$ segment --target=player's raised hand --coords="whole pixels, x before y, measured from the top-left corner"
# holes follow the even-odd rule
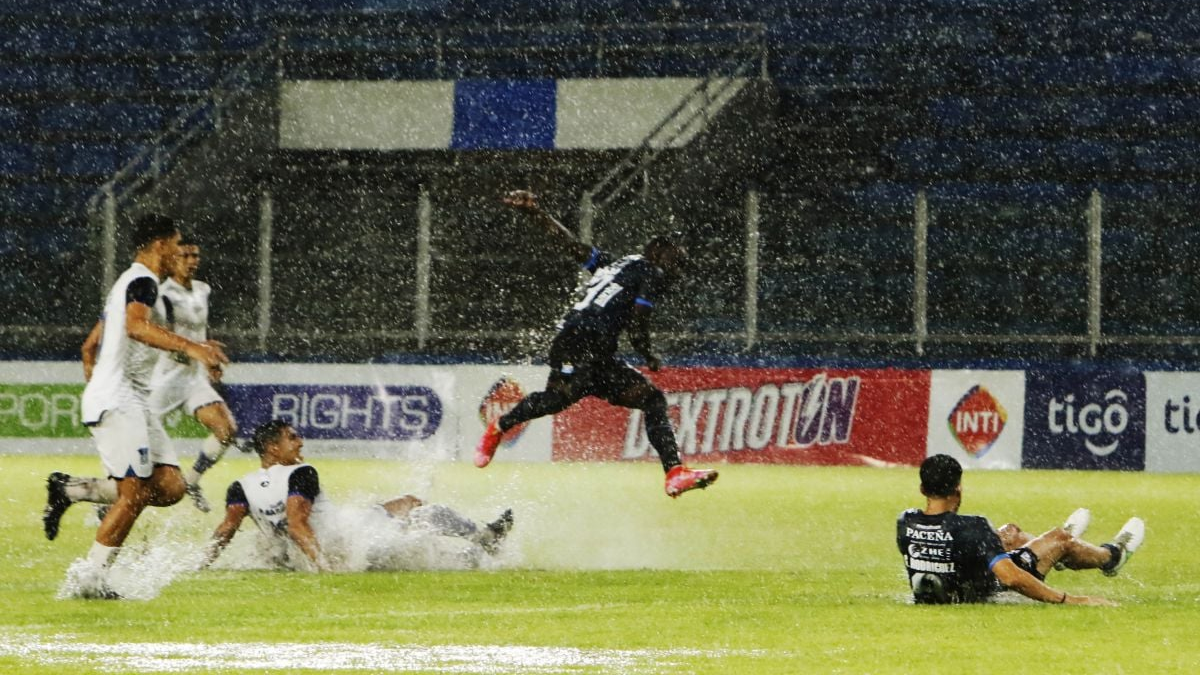
[[[513,190],[505,194],[502,198],[502,202],[507,205],[517,209],[533,211],[539,208],[537,197],[534,193],[526,190]]]

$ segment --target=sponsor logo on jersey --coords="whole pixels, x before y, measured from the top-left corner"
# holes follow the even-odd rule
[[[525,393],[517,380],[510,375],[504,374],[490,386],[488,391],[481,400],[479,408],[479,416],[482,423],[485,427],[495,419],[509,412],[518,402],[524,398]],[[528,425],[527,421],[511,428],[504,438],[503,445],[510,446],[516,443]]]
[[[951,411],[947,420],[950,432],[962,448],[973,457],[979,458],[986,454],[1000,436],[1007,422],[1007,412],[999,402],[987,389],[980,385],[976,385],[966,392]]]

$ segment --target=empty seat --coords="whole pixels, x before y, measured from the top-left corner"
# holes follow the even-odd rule
[[[91,90],[109,93],[116,92],[129,92],[142,90],[143,84],[141,71],[136,65],[117,63],[104,64],[98,63],[86,63],[79,66],[78,83],[72,83],[68,89]]]
[[[58,146],[55,151],[55,157],[57,170],[61,175],[74,176],[97,176],[110,174],[117,169],[120,158],[120,151],[116,145],[110,144],[69,143]]]
[[[21,214],[44,214],[56,212],[58,208],[55,186],[42,183],[22,183],[10,185],[0,191],[0,206],[6,213]]]
[[[74,102],[66,104],[50,106],[42,110],[38,115],[38,123],[41,128],[53,131],[76,131],[92,129],[96,126],[99,114],[97,110],[92,104],[85,102]]]
[[[0,174],[20,176],[34,174],[40,171],[40,165],[37,148],[30,144],[2,144],[0,148]]]
[[[155,70],[154,79],[156,84],[170,91],[185,93],[206,91],[211,88],[214,83],[215,74],[212,68],[206,64],[196,63],[175,63],[161,65]]]
[[[10,132],[23,130],[26,122],[26,116],[24,110],[15,106],[0,106],[0,132]]]
[[[99,106],[96,127],[118,133],[146,133],[158,131],[162,128],[164,121],[164,113],[161,107],[153,104],[133,103],[110,103]]]

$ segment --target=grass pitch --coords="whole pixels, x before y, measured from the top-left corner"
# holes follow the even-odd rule
[[[482,521],[511,505],[518,519],[500,571],[313,574],[219,570],[181,573],[148,602],[55,600],[66,567],[89,548],[94,530],[84,524],[86,508],[72,507],[57,541],[44,540],[39,521],[46,473],[56,469],[89,475],[99,469],[96,457],[2,457],[0,468],[0,673],[254,672],[666,673],[977,673],[1032,668],[1052,673],[1084,669],[1123,673],[1193,672],[1200,668],[1200,583],[1197,579],[1200,477],[1104,473],[1002,472],[966,474],[964,510],[1039,531],[1057,524],[1079,505],[1094,511],[1089,540],[1105,540],[1132,514],[1148,521],[1147,543],[1116,579],[1096,573],[1051,573],[1048,583],[1074,593],[1101,594],[1122,602],[1117,608],[1062,607],[1028,603],[945,607],[910,606],[894,535],[894,517],[905,507],[921,504],[915,470],[725,466],[716,486],[672,500],[663,495],[657,465],[494,465],[483,472],[467,466],[310,458],[321,471],[323,487],[335,501],[357,504],[410,491],[450,505]],[[169,546],[198,546],[220,519],[184,504],[154,512],[135,528],[128,547],[142,556]],[[255,463],[241,455],[219,464],[204,480],[212,498]]]

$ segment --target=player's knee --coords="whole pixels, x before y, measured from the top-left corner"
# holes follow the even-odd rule
[[[1044,536],[1057,543],[1065,545],[1070,543],[1073,539],[1073,535],[1061,527],[1056,527],[1045,534]]]
[[[236,438],[238,430],[237,424],[231,421],[221,426],[216,430],[214,430],[214,434],[222,445],[228,445],[234,442]]]
[[[656,388],[650,388],[642,397],[640,408],[648,412],[660,413],[665,413],[667,409],[667,404],[665,396],[662,391]]]
[[[162,467],[175,470],[168,470],[156,471],[155,479],[152,484],[147,485],[151,505],[161,507],[173,505],[181,500],[186,493],[186,484],[177,468],[171,467]]]
[[[997,530],[998,535],[1005,550],[1010,550],[1018,547],[1023,544],[1022,530],[1014,523],[1006,523]]]

